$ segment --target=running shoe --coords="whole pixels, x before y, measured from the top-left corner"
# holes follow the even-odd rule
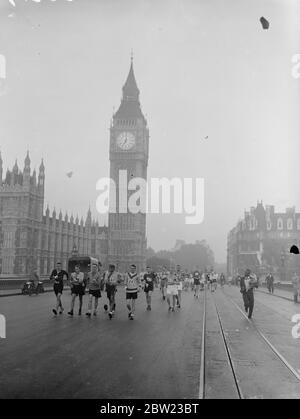
[[[106,313],[108,309],[108,305],[106,304],[105,303],[104,308],[104,309]]]
[[[110,320],[111,320],[113,316],[111,311],[110,313],[109,311],[108,315]]]
[[[73,311],[69,311],[71,312],[68,312],[68,315],[73,316]]]
[[[57,315],[57,311],[58,310],[54,309],[51,311],[55,314],[53,315]]]
[[[86,315],[87,317],[91,317],[91,313],[89,312],[87,312]]]
[[[64,308],[61,308],[59,312],[60,315],[63,314]]]

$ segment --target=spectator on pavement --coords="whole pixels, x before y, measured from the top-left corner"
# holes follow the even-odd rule
[[[294,298],[294,302],[297,303],[298,301],[298,297],[300,294],[300,278],[299,276],[295,271],[292,277],[293,290]]]
[[[274,278],[271,272],[267,275],[266,279],[266,283],[269,293],[274,293]]]

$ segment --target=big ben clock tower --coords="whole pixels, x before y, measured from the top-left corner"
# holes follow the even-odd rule
[[[119,177],[121,170],[123,175],[126,174],[127,184],[133,178],[137,177],[147,179],[148,150],[149,142],[149,131],[147,126],[147,122],[141,110],[139,99],[139,90],[135,78],[133,67],[133,60],[131,57],[131,64],[128,76],[123,88],[123,93],[121,103],[119,108],[113,116],[110,131],[110,178],[114,180],[116,187],[116,212],[109,214],[108,262],[117,264],[120,271],[126,271],[131,263],[136,264],[138,271],[144,270],[146,262],[146,217],[145,213],[140,213],[134,214],[130,212],[127,206],[120,209],[119,202],[119,194],[120,190]],[[127,190],[128,199],[131,193]]]

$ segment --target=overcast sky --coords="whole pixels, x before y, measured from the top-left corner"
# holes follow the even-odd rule
[[[260,200],[281,210],[294,205],[300,210],[299,119],[300,80],[291,76],[291,57],[300,51],[300,2],[291,0],[90,0],[58,1],[42,0],[40,4],[29,0],[15,0],[16,8],[6,0],[0,0],[0,52],[7,58],[7,76],[0,98],[0,144],[5,169],[12,166],[16,157],[23,168],[26,151],[30,150],[32,168],[38,167],[43,156],[46,168],[46,200],[50,207],[85,216],[89,205],[96,217],[96,180],[109,174],[109,127],[114,107],[119,107],[122,87],[129,71],[131,48],[134,52],[134,67],[143,111],[147,118],[150,131],[149,177],[203,177],[205,181],[205,215],[203,224],[189,226],[184,224],[184,215],[150,215],[147,221],[148,244],[156,250],[172,248],[177,238],[192,242],[206,238],[218,261],[226,261],[226,235],[248,208]],[[259,20],[264,15],[270,22],[270,30],[263,30]],[[72,179],[65,176],[68,171],[74,171]]]

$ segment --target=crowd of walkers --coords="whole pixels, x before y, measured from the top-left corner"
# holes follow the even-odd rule
[[[126,303],[128,310],[128,318],[133,320],[135,313],[135,303],[139,292],[143,289],[146,296],[147,310],[151,310],[151,295],[157,282],[157,275],[148,267],[146,272],[142,277],[138,276],[136,265],[132,264],[128,273],[124,276],[117,272],[115,265],[110,264],[108,270],[102,274],[97,263],[92,264],[91,271],[85,275],[80,269],[80,265],[76,265],[73,273],[69,276],[67,272],[62,269],[60,261],[51,273],[50,280],[54,280],[54,292],[56,296],[56,307],[52,310],[55,315],[62,314],[64,310],[62,304],[62,295],[65,281],[69,283],[71,290],[71,306],[68,315],[73,317],[76,298],[78,297],[79,301],[78,315],[82,314],[83,297],[87,291],[89,296],[86,317],[97,316],[98,301],[104,291],[107,297],[107,304],[104,305],[104,309],[107,313],[110,320],[113,318],[116,308],[116,303],[115,298],[118,285],[124,282],[126,293]]]
[[[107,302],[103,307],[110,320],[114,317],[116,308],[116,293],[119,285],[125,285],[126,305],[128,312],[128,317],[131,321],[135,318],[136,306],[136,301],[141,291],[145,293],[146,311],[152,311],[152,294],[155,288],[160,288],[162,300],[166,300],[169,311],[173,312],[181,308],[183,291],[193,291],[195,299],[199,298],[201,292],[205,289],[213,293],[219,284],[221,288],[226,284],[230,285],[234,283],[239,286],[243,299],[244,306],[250,320],[252,316],[254,305],[254,289],[258,288],[259,282],[256,275],[247,268],[243,276],[237,275],[233,281],[230,277],[226,280],[224,273],[218,274],[211,270],[202,272],[198,270],[191,272],[182,270],[180,264],[173,269],[162,268],[160,272],[155,272],[148,266],[145,273],[139,274],[135,265],[131,264],[129,272],[122,274],[117,271],[115,265],[110,264],[107,271],[103,273],[97,262],[92,265],[90,271],[86,274],[81,271],[79,265],[75,266],[74,272],[69,275],[62,267],[60,261],[49,277],[54,283],[53,287],[56,298],[56,306],[52,310],[54,315],[63,314],[62,297],[64,283],[68,282],[71,289],[71,305],[67,315],[73,316],[76,299],[79,299],[78,315],[82,315],[83,297],[88,292],[88,300],[86,317],[97,316],[98,302],[102,295],[106,292]],[[266,285],[270,293],[274,293],[274,277],[270,272],[266,277]],[[297,301],[298,292],[300,288],[300,281],[298,276],[294,275],[293,284]]]
[[[88,292],[88,300],[86,317],[97,316],[98,302],[102,295],[102,293],[106,293],[107,302],[103,307],[110,320],[114,317],[116,308],[116,303],[115,299],[118,286],[122,284],[125,286],[126,296],[126,306],[128,310],[128,319],[133,320],[135,316],[136,306],[136,301],[140,292],[143,291],[145,295],[146,307],[147,312],[152,310],[152,294],[155,288],[160,288],[162,299],[167,301],[169,311],[173,312],[177,309],[181,309],[183,291],[192,291],[195,298],[199,298],[200,293],[205,287],[213,293],[217,288],[218,281],[222,287],[225,283],[225,274],[218,275],[212,270],[209,272],[201,272],[197,270],[191,273],[182,270],[180,264],[173,269],[169,270],[163,266],[161,271],[156,273],[148,266],[145,273],[139,275],[135,264],[131,264],[129,272],[122,274],[117,272],[115,264],[110,264],[107,271],[103,273],[97,263],[92,264],[90,271],[86,275],[81,271],[79,265],[76,265],[73,272],[69,275],[62,267],[59,261],[50,276],[50,280],[53,281],[53,287],[56,298],[56,306],[52,310],[55,316],[63,313],[62,297],[64,284],[69,283],[71,290],[71,305],[67,315],[74,316],[75,303],[78,296],[78,315],[82,315],[83,297]]]

